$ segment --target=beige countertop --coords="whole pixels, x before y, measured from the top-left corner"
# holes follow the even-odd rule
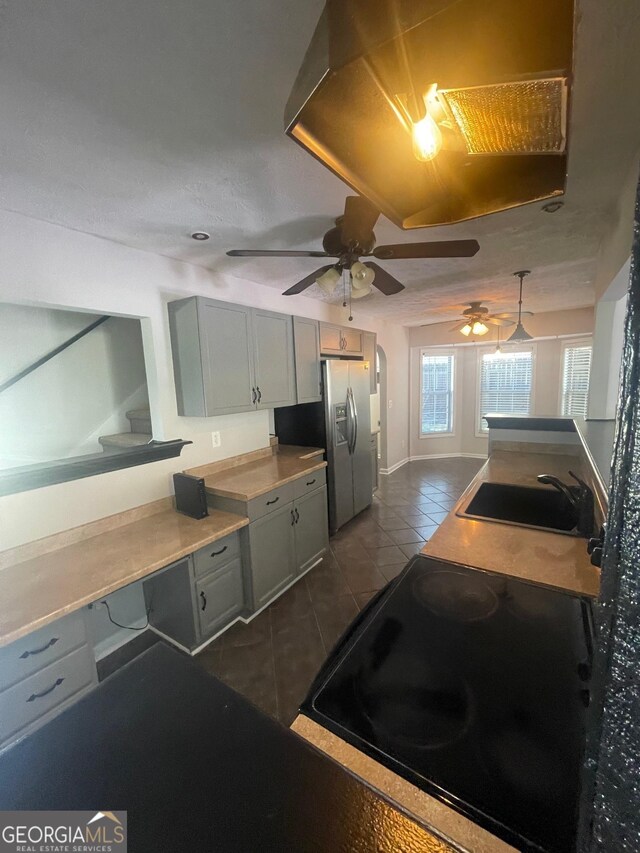
[[[152,573],[248,524],[248,518],[214,509],[206,519],[194,520],[169,508],[125,524],[114,524],[114,528],[12,564],[6,564],[0,570],[0,646],[6,645],[70,612],[76,610]]]
[[[549,473],[567,481],[570,468],[580,475],[581,461],[574,455],[567,455],[506,451],[495,451],[446,518],[421,551],[425,555],[516,577],[594,597],[598,595],[600,584],[600,571],[590,563],[585,539],[566,535],[490,521],[481,521],[457,516],[456,512],[464,506],[481,481],[537,486],[536,476],[541,473]]]
[[[299,447],[290,445],[279,445],[277,452],[263,458],[205,475],[205,488],[210,494],[242,501],[250,500],[317,470],[324,468],[327,464],[322,458],[324,450],[320,448]]]

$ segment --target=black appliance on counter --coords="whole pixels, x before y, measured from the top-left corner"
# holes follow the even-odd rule
[[[418,556],[367,607],[345,633],[319,673],[300,711],[431,795],[438,798],[521,851],[574,852],[593,642],[591,607],[588,599],[485,571]]]

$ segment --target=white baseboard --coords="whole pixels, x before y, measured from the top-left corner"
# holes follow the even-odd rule
[[[388,475],[392,473],[400,468],[410,461],[408,456],[399,462],[388,468],[379,468],[379,474],[384,475]]]
[[[417,461],[437,459],[456,458],[468,458],[487,459],[489,454],[479,454],[459,452],[450,453],[432,454],[411,456],[408,461]]]

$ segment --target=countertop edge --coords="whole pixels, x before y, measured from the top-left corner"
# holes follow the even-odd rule
[[[454,850],[467,853],[519,853],[516,849],[455,810],[444,804],[325,728],[300,712],[292,723],[291,730],[391,802],[427,831],[431,832]],[[438,819],[451,821],[456,824],[447,831],[438,826]]]
[[[210,535],[205,536],[189,545],[172,552],[169,558],[156,561],[132,573],[120,581],[110,583],[78,598],[63,607],[59,607],[45,616],[39,617],[22,628],[6,633],[0,633],[0,648],[6,646],[55,621],[97,600],[144,578],[203,547],[216,541],[248,525],[249,519],[238,516],[238,521],[231,523],[222,530]],[[46,554],[37,559],[46,559]],[[90,539],[82,541],[90,542]]]
[[[212,495],[238,500],[247,501],[252,500],[280,487],[303,477],[308,474],[326,467],[328,463],[322,459],[321,461],[312,463],[295,474],[275,481],[267,487],[261,488],[251,492],[241,492],[223,488],[207,483],[207,479],[205,476],[205,491]],[[309,457],[300,457],[304,459],[314,460],[325,451],[320,451]]]

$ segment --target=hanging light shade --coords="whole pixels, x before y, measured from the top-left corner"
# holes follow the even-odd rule
[[[515,330],[509,338],[509,342],[518,342],[530,340],[533,338],[524,328],[521,321],[522,317],[522,301],[523,281],[526,276],[530,274],[530,270],[521,270],[514,273],[514,275],[520,279],[519,290],[519,296],[518,321]]]
[[[472,326],[472,331],[474,335],[481,336],[485,335],[489,330],[487,325],[480,320],[476,320]]]
[[[341,279],[341,273],[334,267],[333,267],[317,278],[316,282],[325,295],[330,296],[334,293]]]
[[[362,291],[371,292],[371,285],[375,277],[375,271],[360,261],[357,261],[352,264],[350,269],[352,288],[353,291]]]

